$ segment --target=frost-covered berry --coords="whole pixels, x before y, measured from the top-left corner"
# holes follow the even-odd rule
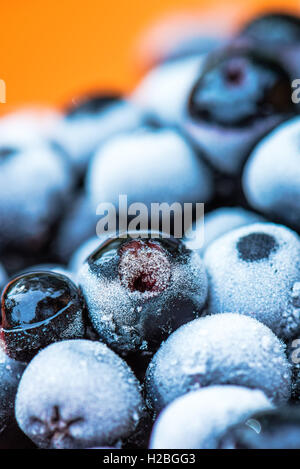
[[[238,48],[226,49],[207,60],[199,79],[191,91],[185,120],[182,124],[183,128],[187,134],[199,148],[205,152],[207,160],[217,169],[225,174],[234,175],[239,174],[246,159],[253,146],[269,131],[277,125],[295,114],[296,109],[291,99],[291,90],[290,79],[286,72],[277,64],[249,49],[242,49]]]
[[[210,171],[195,152],[186,139],[173,129],[165,128],[158,129],[145,129],[113,138],[100,148],[91,162],[88,172],[87,181],[87,189],[90,200],[94,209],[98,207],[100,203],[112,203],[117,211],[119,207],[119,196],[126,195],[128,206],[135,203],[141,203],[146,205],[149,213],[151,208],[151,203],[165,203],[172,204],[176,202],[180,205],[173,207],[175,213],[181,212],[181,205],[185,203],[205,202],[212,196],[213,188],[212,176]]]
[[[78,273],[78,281],[87,305],[88,313],[93,326],[99,337],[119,353],[125,353],[138,351],[153,352],[166,337],[179,326],[201,314],[207,297],[207,280],[202,261],[197,253],[187,249],[181,240],[172,238],[161,238],[160,233],[128,233],[128,238],[114,238],[104,241],[99,248],[90,255]]]
[[[300,309],[297,295],[294,291],[295,284],[300,281],[300,240],[296,233],[283,226],[269,223],[259,223],[240,228],[224,235],[212,243],[206,251],[204,259],[210,281],[209,304],[208,309],[213,314],[228,312],[233,312],[251,316],[268,326],[281,338],[290,338],[299,330],[300,322]]]
[[[292,406],[273,410],[265,411],[260,411],[254,415],[244,423],[237,424],[227,430],[219,440],[218,445],[218,449],[300,449],[300,409],[296,406]]]
[[[14,407],[17,388],[23,372],[25,368],[25,364],[10,358],[5,352],[2,343],[0,343],[0,436],[5,428],[13,421],[14,415]]]
[[[51,230],[61,215],[72,184],[72,178],[67,160],[49,144],[40,138],[40,136],[25,130],[21,126],[15,126],[12,122],[0,121],[0,218],[1,222],[0,241],[0,249],[5,251],[8,246],[19,250],[23,249],[28,253],[38,251],[49,239]]]
[[[186,232],[186,246],[191,249],[196,249],[204,252],[210,243],[224,234],[237,228],[258,222],[263,221],[263,218],[253,212],[244,209],[240,207],[223,207],[214,210],[205,215],[204,225],[199,223],[198,228],[194,225]]]
[[[132,98],[135,103],[162,125],[170,125],[179,124],[184,117],[190,91],[201,74],[202,66],[205,56],[203,53],[194,57],[183,58],[162,64],[154,68],[146,75],[133,93]]]
[[[150,448],[155,449],[213,449],[217,448],[219,438],[230,426],[244,421],[256,412],[272,408],[272,405],[263,392],[259,390],[255,390],[239,386],[212,386],[193,392],[184,395],[176,399],[163,410],[156,421],[152,433],[150,443]]]
[[[93,95],[87,96],[75,101],[66,112],[65,118],[57,125],[55,137],[56,141],[64,148],[70,157],[73,167],[80,173],[84,172],[88,164],[90,158],[98,147],[114,135],[137,128],[144,123],[144,117],[141,111],[136,108],[132,103],[117,96],[98,93]]]
[[[184,325],[172,334],[161,346],[150,363],[147,371],[146,382],[148,402],[150,406],[159,411],[176,398],[189,392],[208,386],[220,384],[229,384],[261,389],[273,403],[280,404],[286,401],[290,397],[291,377],[290,366],[286,357],[284,346],[269,328],[254,319],[238,314],[225,313],[220,315],[209,316],[197,319]]]
[[[299,144],[300,120],[298,117],[281,125],[259,143],[251,154],[244,170],[243,179],[243,185],[245,194],[248,201],[251,206],[273,218],[300,230],[300,166],[299,162],[300,154]]]
[[[16,400],[16,419],[22,431],[34,441],[40,448],[85,448],[99,446],[113,446],[131,435],[136,428],[143,413],[143,404],[138,382],[130,369],[123,360],[102,343],[83,340],[73,340],[52,344],[38,354],[30,363],[24,373],[18,389]]]
[[[42,348],[53,342],[84,337],[85,329],[83,314],[84,305],[80,294],[76,286],[67,276],[52,271],[39,271],[24,274],[13,279],[5,288],[2,294],[1,303],[2,322],[1,335],[8,355],[19,360],[28,361]]]

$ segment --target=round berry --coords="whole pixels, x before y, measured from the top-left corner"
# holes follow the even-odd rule
[[[212,243],[206,251],[204,258],[210,280],[209,311],[213,314],[228,312],[233,312],[248,315],[260,321],[272,329],[274,333],[283,338],[290,338],[298,331],[300,323],[300,311],[293,293],[294,285],[300,281],[300,240],[296,233],[283,226],[267,223],[261,223],[240,228],[224,235]]]
[[[132,372],[125,362],[105,345],[100,343],[84,340],[73,340],[52,344],[38,354],[30,363],[25,371],[19,386],[16,401],[16,419],[23,432],[41,448],[58,448],[74,449],[101,446],[113,446],[119,442],[125,441],[135,430],[143,413],[143,404],[138,383]]]
[[[179,206],[173,208],[176,214],[181,210],[183,203],[205,202],[211,197],[213,190],[212,174],[186,140],[177,131],[167,128],[162,129],[146,129],[115,137],[102,146],[96,154],[89,167],[87,179],[87,190],[92,206],[96,210],[100,203],[111,203],[118,211],[119,205],[119,197],[124,194],[127,196],[127,202],[128,206],[135,203],[145,204],[149,213],[152,203],[164,203],[172,204],[178,202]]]
[[[184,395],[176,399],[163,410],[156,421],[152,433],[150,443],[150,448],[155,449],[216,449],[218,444],[218,440],[228,427],[241,422],[250,417],[253,413],[272,408],[271,404],[262,391],[245,388],[241,386],[212,386],[193,392]]]
[[[283,344],[266,326],[251,318],[238,314],[225,313],[220,315],[209,316],[197,319],[184,325],[172,334],[161,346],[150,363],[146,375],[146,381],[148,402],[151,407],[159,411],[179,396],[208,386],[220,384],[230,384],[262,390],[272,402],[279,404],[283,403],[290,397],[291,387],[291,373]]]
[[[207,279],[203,264],[198,254],[187,249],[180,240],[172,238],[161,238],[160,234],[151,233],[129,233],[127,238],[114,238],[104,241],[97,250],[90,255],[78,273],[78,281],[85,299],[92,324],[99,337],[120,353],[134,352],[138,350],[153,352],[159,345],[173,330],[201,313],[207,297]]]
[[[300,230],[300,176],[299,153],[299,142],[300,120],[298,117],[283,124],[277,128],[269,135],[262,140],[252,152],[245,167],[243,177],[243,186],[246,197],[250,205],[273,219],[278,220],[295,228]]]
[[[19,360],[27,361],[42,348],[53,342],[66,339],[83,337],[85,331],[83,319],[83,303],[77,287],[70,279],[64,275],[48,271],[41,271],[23,274],[10,282],[3,291],[1,301],[2,323],[1,333],[6,351],[10,356]]]
[[[73,183],[69,165],[63,156],[37,134],[28,132],[20,126],[15,126],[12,121],[0,122],[0,217],[1,221],[0,244],[0,250],[5,252],[8,248],[25,251],[26,255],[40,251],[49,240],[51,231],[58,221],[64,209],[68,195]]]
[[[265,134],[277,125],[291,116],[296,112],[295,107],[291,99],[291,91],[290,78],[278,65],[250,50],[243,50],[233,48],[220,53],[208,60],[201,75],[190,94],[186,118],[183,122],[183,128],[193,141],[204,151],[209,162],[217,169],[224,173],[233,175],[239,173],[245,160],[255,143]]]

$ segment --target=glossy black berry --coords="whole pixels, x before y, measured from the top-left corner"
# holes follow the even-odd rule
[[[172,331],[201,313],[207,297],[207,278],[202,262],[198,254],[187,249],[180,240],[172,238],[161,238],[158,232],[153,238],[148,237],[148,233],[140,233],[141,238],[137,237],[115,238],[104,241],[96,251],[88,258],[79,271],[78,280],[87,304],[88,312],[92,324],[100,339],[105,341],[117,351],[125,354],[138,351],[152,353],[158,346]]]
[[[268,234],[267,233],[256,233],[252,233],[248,235],[244,236],[238,241],[237,246],[239,257],[243,260],[247,262],[253,262],[258,261],[264,259],[268,259],[271,253],[276,251],[279,246],[274,237]]]
[[[2,317],[2,335],[6,351],[10,356],[19,360],[27,361],[41,349],[51,343],[65,339],[84,337],[83,310],[83,303],[77,288],[69,278],[64,275],[48,271],[23,274],[10,282],[6,287],[2,295],[1,305]]]

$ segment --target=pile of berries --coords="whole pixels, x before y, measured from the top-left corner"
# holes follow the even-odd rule
[[[300,19],[286,14],[268,14],[252,20],[231,39],[209,40],[200,36],[175,46],[163,60],[150,70],[130,97],[101,93],[78,100],[62,114],[49,110],[15,112],[0,119],[0,285],[2,289],[0,343],[0,448],[173,448],[181,449],[226,448],[300,448],[300,319],[300,107],[292,98],[292,81],[300,77]],[[117,205],[121,194],[126,195],[129,204],[173,203],[174,215],[187,203],[205,202],[205,242],[199,246],[200,232],[191,240],[187,233],[180,239],[172,232],[133,230],[129,222],[120,234],[96,236],[98,203]]]

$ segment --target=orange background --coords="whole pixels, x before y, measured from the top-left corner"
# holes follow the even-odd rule
[[[289,6],[290,8],[299,9],[299,1],[245,0],[241,1],[169,0],[88,0],[81,1],[71,0],[18,0],[6,1],[2,0],[1,10],[0,43],[1,47],[0,78],[6,82],[7,90],[7,104],[0,104],[0,113],[5,112],[17,105],[29,103],[39,103],[60,105],[81,92],[101,87],[111,90],[128,91],[134,86],[142,70],[156,53],[163,41],[156,43],[150,35],[141,41],[142,34],[153,22],[166,15],[190,8],[194,19],[199,17],[199,11],[203,12],[204,23],[208,11],[210,22],[219,24],[217,29],[235,28],[238,23],[258,11]]]

